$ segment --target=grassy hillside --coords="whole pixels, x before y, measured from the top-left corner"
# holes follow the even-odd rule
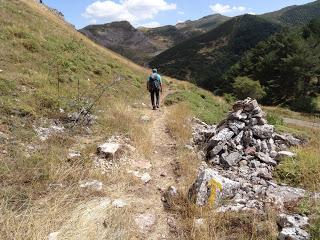
[[[244,52],[253,47],[259,42],[265,39],[280,29],[279,26],[256,16],[244,15],[230,20],[222,24],[215,29],[207,33],[186,41],[164,52],[154,58],[150,63],[151,67],[156,67],[167,74],[180,79],[185,79],[195,83],[209,90],[215,90],[220,88],[223,83],[222,76],[225,71],[240,59]]]
[[[264,18],[286,26],[293,27],[299,26],[300,25],[304,25],[314,18],[319,16],[320,14],[320,1],[318,0],[317,1],[303,5],[297,6],[291,6],[280,10],[275,12],[269,13],[262,15]]]
[[[137,187],[137,180],[124,169],[116,169],[105,175],[95,168],[93,159],[97,146],[113,135],[120,135],[129,138],[140,157],[147,157],[152,150],[150,146],[151,133],[146,124],[139,120],[143,112],[142,106],[149,104],[149,97],[145,89],[145,80],[149,72],[126,59],[92,42],[43,6],[33,1],[25,0],[3,0],[0,6],[0,146],[0,215],[0,239],[46,239],[49,233],[61,228],[72,216],[72,212],[81,204],[91,200],[115,195],[115,191],[121,191]],[[101,234],[92,229],[95,236],[107,239],[133,239],[137,236],[132,225],[132,208],[123,209],[110,209],[105,213],[111,223]],[[79,113],[85,109],[98,118],[93,126],[71,122],[70,114]],[[105,188],[104,192],[87,191],[79,188],[79,180],[96,179],[104,183]],[[61,132],[52,132],[46,140],[42,141],[36,131],[45,132],[53,128],[65,129]],[[73,161],[68,156],[71,150],[78,150],[82,155]],[[164,82],[171,82],[174,89],[181,85],[165,77]],[[220,104],[216,104],[213,110],[226,106],[223,100]],[[208,95],[209,101],[213,97]]]
[[[112,134],[125,134],[130,137],[136,136],[134,142],[138,149],[144,145],[137,142],[147,139],[147,133],[139,122],[139,113],[132,114],[130,105],[144,100],[146,71],[127,60],[91,42],[44,7],[28,0],[3,0],[0,5],[0,160],[0,177],[1,181],[0,200],[0,233],[1,239],[46,239],[49,233],[59,226],[68,218],[69,214],[78,204],[87,199],[91,199],[97,194],[81,190],[78,184],[79,180],[97,178],[111,185],[120,174],[116,172],[107,176],[99,176],[92,169],[93,163],[89,153],[94,153],[96,145]],[[68,115],[91,106],[91,113],[98,117],[98,122],[91,128],[79,126],[68,128]],[[63,133],[54,134],[46,141],[40,141],[34,129],[41,127],[46,128],[52,125],[66,126]],[[68,151],[77,146],[81,149],[82,157],[74,161],[68,161]],[[119,226],[123,225],[125,212],[119,210],[116,214],[120,219]],[[108,237],[114,240],[116,231],[111,227]],[[118,80],[112,87],[103,92],[114,80]],[[125,233],[119,237],[126,239],[129,233]]]

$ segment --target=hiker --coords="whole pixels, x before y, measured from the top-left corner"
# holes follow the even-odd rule
[[[151,95],[151,101],[153,109],[154,110],[156,110],[156,108],[159,108],[160,98],[160,91],[162,94],[162,83],[161,76],[157,73],[157,69],[153,69],[152,72],[152,73],[149,77],[147,83],[147,88],[149,91]],[[155,95],[156,97],[156,103],[155,100]]]

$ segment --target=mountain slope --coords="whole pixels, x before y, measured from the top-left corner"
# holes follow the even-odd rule
[[[197,20],[191,21],[190,20],[185,22],[179,23],[175,26],[181,31],[187,33],[189,32],[195,34],[204,33],[214,29],[215,28],[222,23],[230,19],[230,17],[224,16],[220,14],[212,14],[214,15],[209,15],[204,17]]]
[[[125,21],[112,23],[101,25],[91,25],[79,30],[82,33],[99,44],[116,52],[142,65],[146,63],[161,52],[166,50],[191,37],[199,35],[208,31],[214,28],[225,21],[230,18],[217,14],[205,17],[198,20],[177,24],[176,26],[169,25],[155,28],[143,28],[143,27],[136,29],[130,23]]]
[[[150,63],[151,67],[156,67],[167,74],[180,79],[185,79],[196,83],[201,86],[211,90],[220,88],[223,83],[221,77],[225,71],[240,59],[244,52],[253,47],[259,42],[265,39],[274,33],[280,30],[280,26],[257,16],[246,15],[234,18],[220,25],[215,29],[207,33],[186,41],[164,52],[154,58]]]
[[[275,12],[265,14],[261,15],[266,19],[271,20],[283,25],[288,26],[293,26],[304,25],[311,21],[314,18],[320,16],[320,1],[318,0],[314,2],[313,2],[303,5],[298,5],[287,7]]]
[[[102,25],[91,25],[84,28],[79,31],[97,43],[118,53],[143,65],[145,59],[149,59],[155,55],[160,49],[160,48],[150,41],[150,40],[145,34],[138,30],[133,27],[130,23],[126,21],[116,22]]]

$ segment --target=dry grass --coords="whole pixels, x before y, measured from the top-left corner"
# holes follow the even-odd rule
[[[101,130],[96,134],[103,135],[124,135],[131,139],[133,144],[137,149],[139,153],[143,153],[148,158],[152,152],[152,148],[150,146],[151,140],[150,123],[145,123],[141,121],[139,112],[135,109],[134,109],[126,103],[122,101],[117,101],[110,107],[108,111],[104,113],[101,117],[104,121],[100,121],[100,126],[97,127]]]
[[[189,106],[183,103],[181,103],[171,107],[166,117],[166,124],[167,128],[172,136],[180,143],[185,143],[189,141],[192,135],[191,128],[190,119],[191,115],[191,111]]]
[[[287,127],[286,130],[291,131],[297,135],[302,135],[303,137],[307,137],[309,142],[304,146],[299,147],[292,150],[297,153],[297,157],[293,159],[286,159],[285,161],[281,162],[277,170],[277,175],[280,179],[280,180],[288,183],[294,185],[300,186],[306,188],[311,191],[320,192],[320,143],[319,139],[320,129],[311,129],[294,126],[290,126],[290,128]]]

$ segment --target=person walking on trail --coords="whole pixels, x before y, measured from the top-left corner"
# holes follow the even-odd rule
[[[162,94],[162,83],[161,76],[158,74],[157,69],[153,69],[152,72],[152,73],[149,77],[147,83],[147,88],[149,91],[151,95],[151,101],[153,109],[154,110],[156,110],[156,108],[159,108],[160,100],[160,91]],[[156,96],[156,100],[155,98]]]

